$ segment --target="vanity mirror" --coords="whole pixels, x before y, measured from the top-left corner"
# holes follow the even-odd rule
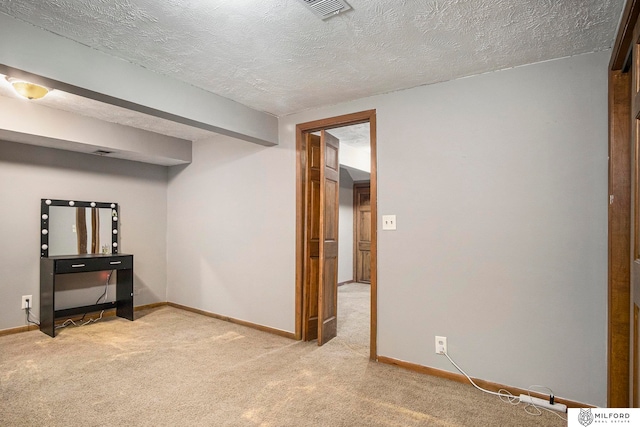
[[[118,254],[118,204],[108,202],[94,202],[48,199],[41,199],[41,244],[40,249],[41,257],[92,254]]]

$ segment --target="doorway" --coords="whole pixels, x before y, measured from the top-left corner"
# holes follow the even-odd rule
[[[296,169],[297,173],[296,182],[296,290],[296,338],[304,340],[311,338],[308,331],[314,327],[309,328],[309,310],[305,308],[305,300],[312,305],[316,304],[315,291],[309,288],[309,280],[305,276],[305,261],[307,257],[308,241],[306,237],[308,228],[307,213],[309,196],[307,188],[310,177],[308,166],[308,150],[307,143],[310,133],[369,122],[370,140],[370,208],[371,214],[370,271],[370,316],[369,357],[373,360],[377,360],[377,255],[376,219],[377,215],[377,185],[376,162],[376,116],[375,109],[296,125]]]

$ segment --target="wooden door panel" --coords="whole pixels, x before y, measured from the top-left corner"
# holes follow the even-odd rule
[[[359,242],[358,245],[358,250],[363,251],[370,251],[371,247],[371,243],[369,242]]]
[[[338,226],[337,222],[338,218],[334,213],[336,208],[335,203],[338,193],[338,182],[327,179],[325,183],[325,198],[324,211],[325,218],[324,235],[325,241],[338,241]]]
[[[319,180],[312,180],[310,184],[310,195],[309,206],[310,212],[319,212],[320,206],[320,196],[321,198],[320,184]],[[310,215],[310,222],[309,235],[310,243],[317,245],[320,238],[320,216],[316,214],[317,215]]]
[[[359,199],[358,203],[362,210],[366,210],[368,208],[369,212],[370,210],[370,193],[368,192],[363,192],[358,194]]]
[[[319,345],[322,345],[337,335],[337,285],[337,264],[338,260],[336,251],[336,255],[325,260],[324,282],[322,298],[320,302],[322,313],[322,324],[321,326],[322,336],[319,336]]]
[[[318,171],[321,166],[321,155],[320,140],[317,135],[308,135],[311,139],[311,144],[309,152],[309,159],[310,169]]]
[[[325,148],[326,152],[325,153],[326,164],[325,162],[325,167],[334,171],[339,172],[338,150],[338,146],[326,145]],[[325,135],[329,135],[332,139],[333,138],[337,141],[334,137],[329,134],[325,133]]]
[[[320,251],[321,221],[320,217],[321,197],[320,169],[321,165],[321,159],[320,138],[315,135],[307,135],[305,147],[306,151],[306,173],[305,192],[306,196],[305,209],[305,260],[303,268],[303,275],[305,284],[303,288],[303,319],[302,338],[307,342],[318,338],[318,298],[320,274]]]
[[[370,262],[371,264],[370,250],[361,251],[358,255],[360,258],[358,261],[358,266],[359,270],[357,275],[358,279],[357,281],[363,283],[370,283],[371,278],[370,273]]]
[[[321,163],[320,171],[321,197],[321,208],[320,233],[322,237],[319,243],[320,251],[320,285],[319,292],[318,345],[322,345],[337,335],[337,300],[338,226],[339,204],[339,140],[322,129],[320,137]]]
[[[317,252],[308,259],[308,264],[309,266],[307,279],[308,287],[307,299],[305,302],[306,307],[308,330],[304,340],[310,341],[316,339],[317,339],[318,323],[318,310],[319,268],[319,257]]]
[[[371,211],[361,211],[359,217],[360,225],[358,228],[358,244],[365,244],[369,245],[371,240]]]

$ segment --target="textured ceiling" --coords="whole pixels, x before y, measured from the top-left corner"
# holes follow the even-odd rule
[[[319,19],[298,0],[50,0],[0,0],[0,11],[16,18],[109,54],[263,111],[279,116],[378,94],[536,62],[606,49],[612,46],[624,0],[511,0],[348,0],[353,9],[324,21]],[[92,109],[82,108],[83,114],[109,116],[112,107],[105,106],[102,113],[99,105]],[[128,118],[130,125],[141,127],[148,117]],[[60,101],[54,108],[74,109]],[[128,114],[116,111],[116,122]],[[174,135],[193,139],[190,135]]]

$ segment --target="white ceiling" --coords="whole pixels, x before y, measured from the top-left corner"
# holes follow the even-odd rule
[[[364,123],[362,124],[354,125],[330,129],[328,132],[340,140],[341,144],[349,145],[355,148],[370,148],[370,140],[369,123]]]
[[[16,18],[111,55],[239,102],[253,108],[279,116],[374,95],[506,68],[611,48],[625,0],[516,0],[348,0],[351,10],[324,21],[319,19],[298,0],[33,0],[0,0],[0,11]],[[91,101],[51,100],[52,106],[138,127],[147,126],[157,132],[192,140],[208,135],[207,131],[194,131],[183,125],[148,123],[153,118]]]

